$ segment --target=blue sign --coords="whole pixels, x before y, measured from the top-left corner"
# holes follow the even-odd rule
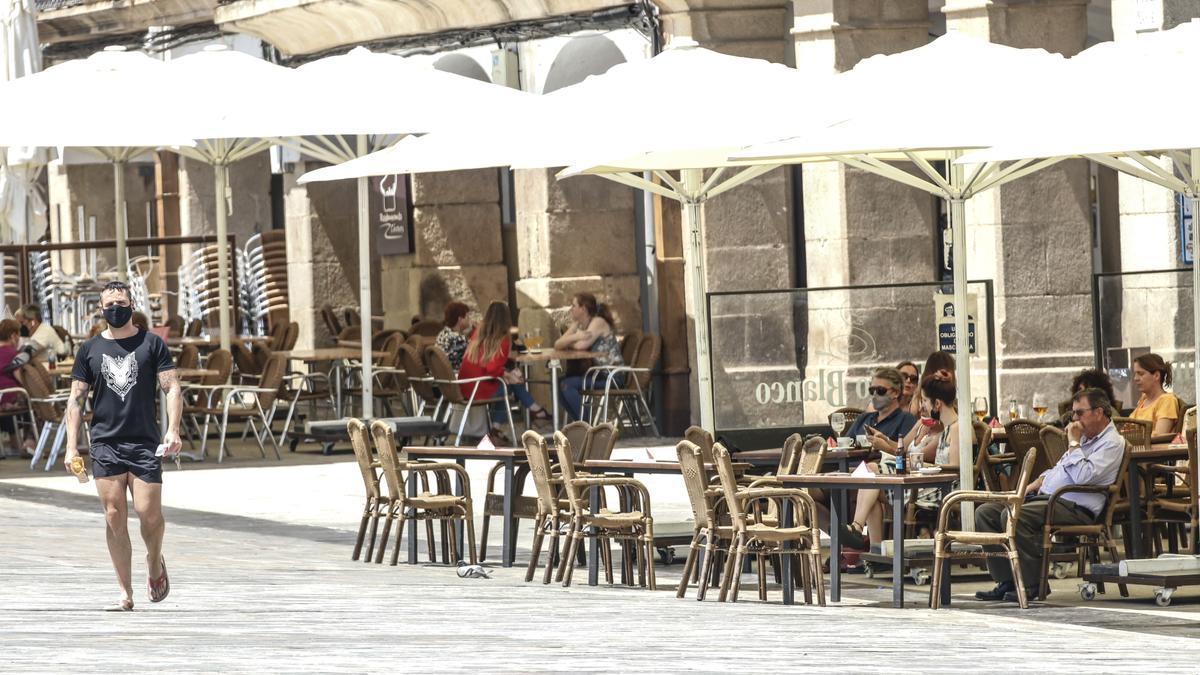
[[[1183,195],[1177,195],[1177,208],[1180,239],[1180,257],[1183,264],[1190,265],[1194,263],[1193,238],[1193,231],[1194,215],[1191,210],[1190,200]]]
[[[956,326],[954,318],[954,309],[952,303],[944,303],[942,309],[942,315],[938,323],[938,340],[939,350],[952,354],[957,353],[956,344]],[[968,338],[969,353],[973,354],[977,353],[976,336],[976,322],[974,316],[968,315]]]

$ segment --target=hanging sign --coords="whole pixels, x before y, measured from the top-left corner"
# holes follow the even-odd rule
[[[937,342],[938,350],[953,354],[957,354],[956,341],[956,330],[953,295],[938,293],[934,295],[935,314],[938,337]],[[968,296],[967,305],[968,309],[968,345],[970,354],[977,354],[977,324],[978,308],[977,295],[971,292]]]
[[[370,226],[373,232],[377,253],[381,256],[412,254],[412,239],[411,224],[412,208],[409,187],[409,177],[405,174],[391,174],[383,176],[368,177],[368,209]]]
[[[1193,238],[1194,216],[1192,212],[1190,200],[1183,195],[1177,195],[1177,208],[1180,244],[1180,259],[1183,264],[1190,265],[1194,263]]]

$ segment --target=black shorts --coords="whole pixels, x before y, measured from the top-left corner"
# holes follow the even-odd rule
[[[158,444],[134,443],[100,443],[92,443],[90,453],[93,477],[99,478],[115,476],[130,472],[137,478],[148,483],[162,483],[162,465],[161,458],[155,456]]]

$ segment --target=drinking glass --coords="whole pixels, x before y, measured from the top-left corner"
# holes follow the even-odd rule
[[[980,396],[974,399],[973,406],[974,413],[977,419],[982,422],[986,417],[988,413],[988,402],[986,397]]]
[[[835,433],[835,437],[840,437],[846,426],[846,419],[844,413],[840,412],[835,412],[830,417],[830,423],[832,428]]]
[[[1033,397],[1032,405],[1038,421],[1041,421],[1048,409],[1047,402],[1047,397],[1041,393],[1035,393]]]
[[[531,349],[540,349],[542,345],[542,338],[540,329],[535,329],[532,334],[528,335],[525,340],[526,346]]]

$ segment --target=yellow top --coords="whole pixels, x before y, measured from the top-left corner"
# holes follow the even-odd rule
[[[1173,394],[1165,392],[1152,404],[1147,404],[1145,395],[1141,396],[1131,415],[1132,419],[1149,420],[1154,426],[1159,419],[1170,419],[1174,420],[1178,418],[1177,405],[1177,399]]]

